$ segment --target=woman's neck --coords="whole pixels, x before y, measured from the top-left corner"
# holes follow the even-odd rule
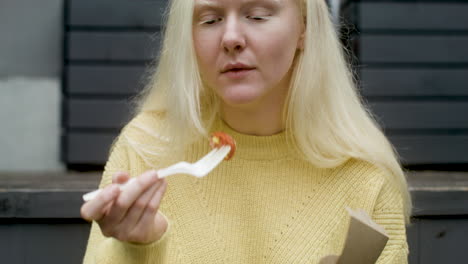
[[[264,136],[273,135],[282,132],[285,128],[284,121],[282,117],[283,103],[285,102],[272,102],[272,105],[259,107],[234,107],[222,104],[221,109],[221,114],[224,121],[233,129],[240,133],[251,135]]]

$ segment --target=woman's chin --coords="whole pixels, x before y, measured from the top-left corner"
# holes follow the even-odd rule
[[[254,104],[258,99],[258,96],[252,95],[238,95],[234,96],[223,96],[222,99],[225,104],[232,106],[246,106]]]
[[[255,92],[256,89],[253,87],[244,87],[240,86],[233,88],[232,86],[232,89],[224,89],[220,94],[223,101],[225,103],[232,106],[239,105],[248,105],[254,103],[260,99],[261,95],[258,90]]]

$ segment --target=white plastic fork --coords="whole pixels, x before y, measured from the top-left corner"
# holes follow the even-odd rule
[[[196,177],[201,178],[205,176],[221,163],[231,150],[230,146],[227,145],[220,148],[216,148],[211,151],[203,157],[197,161],[193,163],[189,163],[184,161],[174,164],[166,168],[161,169],[157,171],[158,178],[164,178],[171,175],[178,174],[188,174]],[[87,202],[95,198],[103,189],[97,189],[97,190],[87,193],[83,195],[83,200]],[[123,191],[125,187],[135,180],[135,177],[127,181],[126,183],[119,185],[120,190]]]

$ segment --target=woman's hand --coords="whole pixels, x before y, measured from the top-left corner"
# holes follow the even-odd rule
[[[158,179],[156,171],[147,171],[141,175],[135,180],[125,187],[125,191],[120,191],[117,184],[125,183],[129,178],[129,174],[121,172],[117,173],[113,176],[113,184],[105,187],[101,193],[94,199],[85,203],[81,208],[81,214],[84,219],[97,222],[104,236],[109,237],[113,237],[121,241],[136,243],[146,244],[154,242],[160,239],[165,232],[168,224],[165,218],[158,211],[163,196],[167,186],[167,181],[164,179]]]

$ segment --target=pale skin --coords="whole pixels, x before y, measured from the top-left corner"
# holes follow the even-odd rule
[[[85,203],[81,209],[81,214],[83,218],[90,221],[94,220],[98,223],[104,236],[109,237],[113,237],[119,240],[127,242],[146,244],[153,242],[161,238],[167,228],[167,221],[158,211],[163,196],[167,187],[167,183],[165,179],[158,179],[156,171],[148,171],[137,177],[137,180],[129,184],[124,191],[120,191],[116,184],[121,184],[126,182],[129,178],[128,173],[120,172],[114,175],[112,181],[114,183],[108,186],[94,199]]]
[[[199,65],[203,80],[222,99],[221,107],[222,117],[229,126],[242,133],[254,135],[273,135],[285,129],[281,114],[284,106],[296,54],[302,49],[304,27],[297,2],[292,0],[195,0],[195,8],[193,22],[193,37]],[[146,244],[158,241],[166,231],[168,224],[166,220],[158,211],[167,186],[166,180],[158,178],[155,171],[147,171],[140,176],[122,192],[116,185],[126,182],[131,176],[124,172],[117,173],[113,176],[112,184],[108,186],[94,199],[84,204],[81,209],[82,218],[98,223],[104,236],[127,242]],[[226,66],[241,63],[242,65],[235,76],[225,70]]]

